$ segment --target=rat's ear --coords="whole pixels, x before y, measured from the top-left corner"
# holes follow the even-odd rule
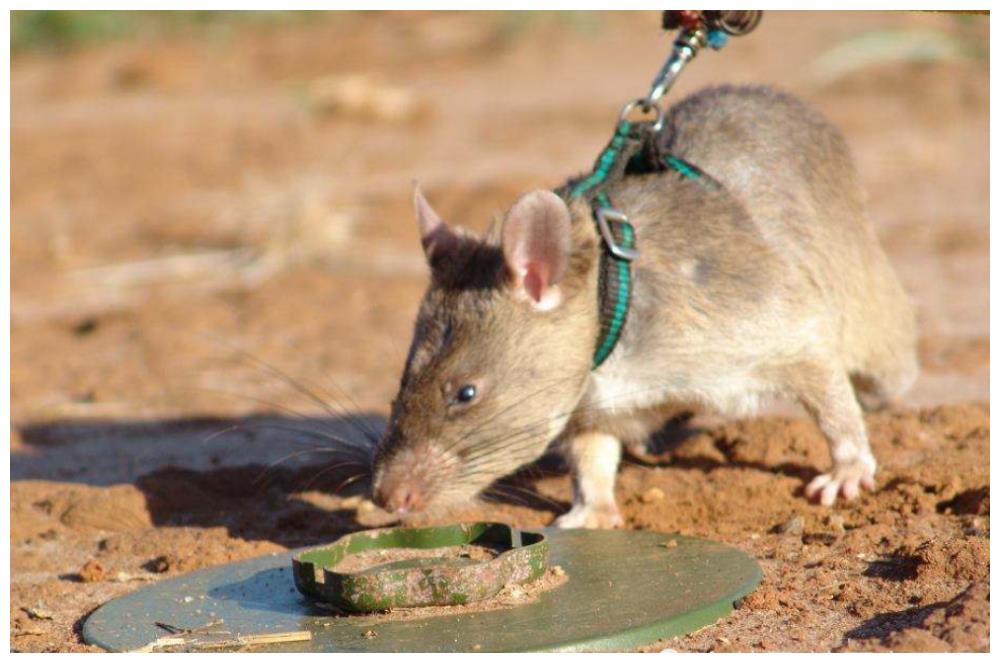
[[[539,310],[549,310],[561,304],[562,296],[558,284],[566,273],[571,250],[571,223],[569,211],[564,201],[551,191],[537,190],[522,197],[511,209],[504,222],[502,232],[503,254],[517,294],[526,298]]]
[[[418,184],[414,182],[413,202],[418,222],[422,245],[429,262],[433,266],[435,261],[457,247],[460,237],[454,233],[433,209],[422,193]]]

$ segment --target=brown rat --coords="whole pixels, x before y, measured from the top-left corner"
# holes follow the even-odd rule
[[[723,186],[716,190],[670,172],[626,177],[609,188],[610,197],[635,226],[641,255],[635,262],[631,308],[621,338],[607,361],[592,371],[591,361],[598,327],[597,267],[603,247],[586,202],[565,200],[550,191],[529,192],[514,205],[501,225],[482,238],[445,225],[417,189],[414,201],[432,277],[416,321],[414,337],[387,431],[377,448],[373,471],[373,497],[385,509],[406,514],[469,500],[495,480],[540,457],[554,441],[565,451],[573,474],[574,506],[556,521],[562,527],[614,527],[622,522],[612,493],[622,445],[638,446],[680,406],[704,407],[729,416],[751,416],[766,396],[788,397],[803,404],[828,440],[833,468],[807,485],[806,493],[828,505],[874,487],[875,460],[870,449],[859,403],[878,408],[903,394],[917,377],[916,326],[911,305],[883,252],[864,209],[862,192],[846,143],[836,129],[801,101],[767,87],[723,87],[707,89],[679,102],[669,112],[661,135],[665,149],[709,174]]]

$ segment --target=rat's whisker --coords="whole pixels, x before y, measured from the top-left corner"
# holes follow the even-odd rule
[[[542,502],[556,511],[561,510],[562,505],[553,499],[546,496],[537,490],[529,487],[502,481],[501,485],[505,495],[510,496],[513,494],[525,494],[529,497]],[[492,485],[482,493],[488,495],[497,489],[497,485]],[[525,501],[523,505],[531,508],[530,502]]]
[[[333,493],[339,495],[341,491],[349,485],[359,480],[370,476],[370,472],[366,471],[354,475],[350,477],[346,480],[337,485],[334,489]]]
[[[339,463],[325,468],[314,475],[306,484],[301,492],[308,491],[315,481],[321,477],[337,469],[347,466],[347,463]],[[367,467],[365,467],[366,472],[360,474],[361,477],[367,474]]]
[[[266,466],[254,481],[255,484],[259,482],[268,474],[274,470],[280,465],[292,459],[307,455],[321,453],[334,454],[343,452],[342,450],[334,447],[318,447],[294,452],[285,455],[274,461]]]
[[[361,408],[351,395],[330,377],[327,374],[323,379],[330,382],[332,386],[348,400],[355,412],[361,413]],[[382,432],[373,428],[359,419],[357,423],[359,427],[363,429],[363,434],[373,443],[377,443],[382,436]]]
[[[286,372],[226,340],[205,336],[217,343],[227,347],[249,363],[255,365],[271,375],[280,379],[313,402],[318,405],[332,417],[338,418],[339,414],[334,408],[300,380],[293,377]],[[377,442],[379,436],[373,431],[358,423],[348,419],[348,423],[353,426],[364,436],[372,442]],[[350,412],[338,403],[345,413]]]
[[[361,461],[370,462],[372,455],[373,448],[356,443],[334,436],[322,431],[316,431],[278,423],[254,422],[246,425],[257,429],[279,431],[324,441],[332,441],[341,444],[341,451],[352,454]],[[307,440],[295,439],[290,439],[286,441],[305,444]]]
[[[202,387],[198,389],[215,393],[220,393],[257,403],[273,409],[277,409],[289,415],[292,419],[308,423],[329,431],[330,439],[336,439],[346,444],[352,444],[356,446],[364,445],[364,449],[377,443],[365,435],[366,443],[353,442],[336,436],[337,430],[331,423],[313,417],[306,413],[286,405],[249,395],[222,389]],[[352,414],[345,412],[343,416],[335,417],[339,421],[343,421],[348,425],[356,428],[361,423],[352,423]],[[247,419],[243,424],[250,424],[254,423],[252,419]]]
[[[224,435],[237,431],[241,429],[242,424],[233,424],[215,431],[205,436],[201,441],[202,444],[206,444]]]
[[[481,496],[487,503],[491,502],[495,503],[499,501],[508,501],[518,506],[531,508],[529,502],[525,499],[501,488],[490,487],[481,492]]]

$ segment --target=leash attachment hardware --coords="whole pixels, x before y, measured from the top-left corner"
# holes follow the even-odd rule
[[[760,23],[762,12],[750,10],[665,10],[662,15],[662,25],[665,30],[680,29],[669,56],[655,77],[646,96],[627,106],[623,116],[637,103],[641,104],[644,110],[649,111],[655,107],[660,112],[658,102],[672,86],[685,66],[706,46],[718,51],[727,44],[730,36],[741,36],[753,31]],[[659,131],[662,126],[662,120],[653,129]]]
[[[694,29],[686,29],[682,31],[674,42],[672,52],[654,79],[647,95],[642,101],[644,108],[648,109],[653,106],[658,108],[658,101],[672,86],[684,68],[708,42],[708,32],[703,28],[699,27]]]
[[[630,262],[638,258],[640,253],[637,249],[619,244],[611,230],[609,220],[621,224],[626,224],[631,229],[627,216],[619,210],[609,207],[600,207],[594,212],[600,232],[609,251],[617,258]]]
[[[719,188],[716,181],[685,160],[666,152],[659,139],[667,116],[658,101],[670,88],[683,68],[706,46],[717,49],[725,45],[729,35],[745,34],[755,28],[760,19],[760,11],[664,11],[663,29],[681,28],[670,55],[654,79],[647,95],[629,102],[623,107],[612,139],[601,153],[590,173],[557,191],[565,200],[582,199],[587,201],[603,243],[598,270],[599,331],[591,368],[599,368],[615,349],[626,324],[634,287],[632,264],[639,256],[636,233],[626,214],[612,205],[608,192],[614,184],[627,176],[672,170],[711,189]],[[628,116],[637,109],[648,115],[655,111],[655,120],[632,122]]]
[[[628,121],[628,117],[635,108],[640,107],[645,112],[656,111],[656,121],[648,128],[654,133],[658,133],[663,127],[665,120],[665,113],[658,103],[650,102],[649,97],[640,97],[626,104],[621,111],[619,119],[619,123]]]

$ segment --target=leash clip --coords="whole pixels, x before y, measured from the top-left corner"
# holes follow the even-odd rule
[[[651,128],[654,133],[658,133],[663,127],[665,120],[665,114],[663,110],[656,101],[652,101],[647,97],[642,97],[634,100],[626,104],[621,111],[619,118],[619,123],[624,122],[635,108],[640,107],[642,111],[648,113],[655,110],[656,114],[656,118]]]
[[[614,256],[620,259],[630,262],[638,258],[640,253],[637,249],[624,247],[617,243],[612,232],[609,224],[609,220],[621,223],[628,223],[627,215],[616,209],[608,207],[602,207],[597,210],[596,215],[599,228],[602,236],[607,247]]]
[[[707,43],[708,35],[704,28],[699,27],[692,29],[686,29],[681,32],[673,44],[673,50],[654,79],[647,95],[644,99],[646,108],[655,103],[669,90],[683,69]]]

